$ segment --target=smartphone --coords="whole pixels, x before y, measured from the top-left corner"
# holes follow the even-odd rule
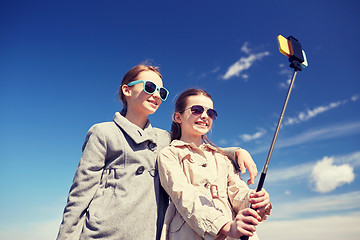
[[[299,41],[295,38],[291,36],[290,36],[287,38],[288,40],[290,52],[290,56],[294,59],[295,59],[300,63],[304,62],[304,58],[302,50],[302,47]]]

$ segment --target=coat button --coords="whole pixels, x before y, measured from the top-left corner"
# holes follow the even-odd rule
[[[156,147],[156,144],[151,142],[149,142],[148,145],[149,150],[154,151],[155,151]]]
[[[203,166],[201,167],[206,167],[208,165],[205,163],[201,165]]]
[[[149,174],[153,177],[156,177],[158,175],[158,171],[156,169],[153,169],[149,170]]]
[[[136,171],[136,173],[134,174],[138,175],[142,174],[144,172],[145,168],[144,166],[140,166]]]

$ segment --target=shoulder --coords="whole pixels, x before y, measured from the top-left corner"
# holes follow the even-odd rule
[[[100,122],[102,123],[97,123],[91,126],[87,133],[87,135],[86,140],[90,138],[90,137],[94,137],[100,140],[101,139],[103,140],[101,141],[106,141],[119,137],[119,133],[121,132],[118,128],[114,122]]]
[[[187,146],[186,144],[185,144],[181,141],[177,140],[173,140],[170,144],[162,149],[159,153],[159,158],[163,158],[164,159],[176,157],[177,158],[183,158],[181,157],[187,155],[191,154],[191,152]]]
[[[171,146],[168,145],[159,151],[158,158],[161,161],[169,161],[169,159],[174,159],[172,160],[179,158],[179,157],[181,154],[181,149],[180,149],[177,147]]]
[[[100,122],[102,123],[98,123],[91,126],[88,132],[91,133],[109,133],[113,131],[115,127],[116,128],[117,128],[116,124],[113,122]]]
[[[170,133],[166,130],[155,127],[153,127],[154,130],[158,136],[164,137],[168,137],[170,140]]]
[[[165,147],[169,145],[171,139],[170,134],[168,131],[164,130],[159,128],[153,127],[153,131],[154,131],[156,136],[155,140],[159,148],[159,149],[163,149]]]
[[[160,150],[159,155],[160,156],[162,156],[172,154],[178,151],[177,150],[174,146],[169,145],[171,146],[167,146]]]

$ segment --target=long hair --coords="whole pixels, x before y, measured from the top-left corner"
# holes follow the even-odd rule
[[[200,89],[197,89],[191,88],[186,90],[181,94],[180,94],[176,101],[175,106],[175,108],[173,116],[173,120],[172,122],[170,136],[171,134],[171,141],[177,139],[178,141],[181,137],[181,128],[180,124],[176,122],[174,118],[176,112],[177,113],[183,113],[187,104],[187,99],[191,96],[202,95],[212,99],[211,95],[204,90]],[[218,147],[210,141],[204,134],[202,137],[203,142],[204,142],[211,145],[215,147]]]
[[[122,91],[122,86],[134,81],[139,74],[144,71],[152,71],[159,75],[159,76],[162,80],[162,76],[160,72],[159,73],[159,68],[154,66],[149,65],[146,63],[142,64],[137,65],[128,71],[124,76],[121,82],[121,84],[119,90],[119,99],[123,104],[123,108],[121,112],[121,114],[125,115],[127,111],[127,102],[125,97]]]

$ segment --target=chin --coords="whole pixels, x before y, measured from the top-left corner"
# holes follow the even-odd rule
[[[201,134],[201,136],[207,134],[209,131],[209,129],[194,129],[194,131],[198,132],[200,136]]]
[[[148,110],[149,115],[153,114],[158,110],[158,106],[157,108],[147,108]]]
[[[149,115],[154,113],[158,110],[159,106],[160,105],[148,104],[144,104],[143,106],[146,110]]]

